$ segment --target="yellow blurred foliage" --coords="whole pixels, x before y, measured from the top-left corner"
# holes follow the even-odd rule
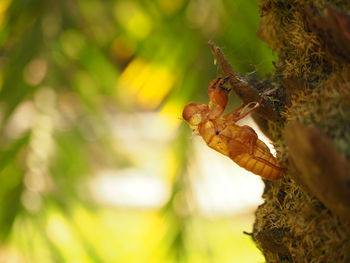
[[[73,262],[83,262],[87,263],[94,261],[86,254],[82,245],[75,237],[73,232],[72,225],[61,215],[63,214],[53,212],[49,216],[46,228],[47,233],[50,240],[62,251],[69,261]]]
[[[175,82],[176,78],[174,73],[167,65],[163,65],[151,62],[148,62],[141,58],[137,58],[130,63],[121,75],[118,82],[118,88],[120,91],[121,96],[125,96],[125,99],[133,101],[140,107],[146,109],[153,109],[157,107],[172,88]]]
[[[0,27],[1,27],[4,21],[5,16],[5,12],[11,1],[12,0],[1,0],[0,3]]]
[[[184,1],[182,0],[171,0],[173,1],[165,0],[158,0],[159,6],[160,4],[161,9],[167,13],[173,13],[179,9],[183,5]]]
[[[129,35],[137,39],[145,39],[149,34],[153,28],[153,24],[149,15],[134,2],[128,1],[118,1],[115,7],[115,15],[120,24],[124,26],[125,30],[127,31]]]

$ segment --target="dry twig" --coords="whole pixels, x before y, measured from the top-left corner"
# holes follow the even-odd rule
[[[275,111],[270,103],[263,98],[255,88],[250,85],[245,81],[237,76],[233,69],[231,65],[226,59],[222,51],[213,41],[209,40],[208,43],[220,69],[221,69],[224,75],[230,77],[229,81],[232,88],[238,96],[244,103],[254,102],[258,102],[262,105],[257,111],[261,118],[268,120],[277,120],[280,118],[279,113]]]

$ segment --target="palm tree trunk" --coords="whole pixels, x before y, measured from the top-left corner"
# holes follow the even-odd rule
[[[317,1],[290,0],[261,0],[261,21],[259,35],[278,55],[278,59],[273,76],[269,79],[270,87],[275,87],[274,91],[264,97],[281,117],[277,120],[266,120],[267,132],[275,145],[277,155],[287,172],[281,180],[267,182],[263,196],[265,202],[256,210],[256,220],[254,225],[253,238],[269,263],[276,262],[350,262],[350,163],[346,160],[350,158],[350,8],[350,2],[345,0]]]

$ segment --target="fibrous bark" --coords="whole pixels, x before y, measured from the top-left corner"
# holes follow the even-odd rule
[[[279,181],[267,182],[263,196],[265,202],[257,209],[253,237],[268,262],[306,262],[310,263],[323,262],[350,262],[350,168],[350,90],[350,1],[261,0],[261,21],[259,35],[279,55],[271,81],[279,90],[272,94],[274,109],[282,117],[278,120],[268,120],[268,132],[273,142],[282,165],[287,169],[286,175]]]

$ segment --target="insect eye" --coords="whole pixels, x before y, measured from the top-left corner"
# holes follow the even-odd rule
[[[202,116],[201,115],[197,113],[198,114],[194,114],[191,119],[190,121],[192,125],[199,125],[197,124],[201,123],[202,119]]]

